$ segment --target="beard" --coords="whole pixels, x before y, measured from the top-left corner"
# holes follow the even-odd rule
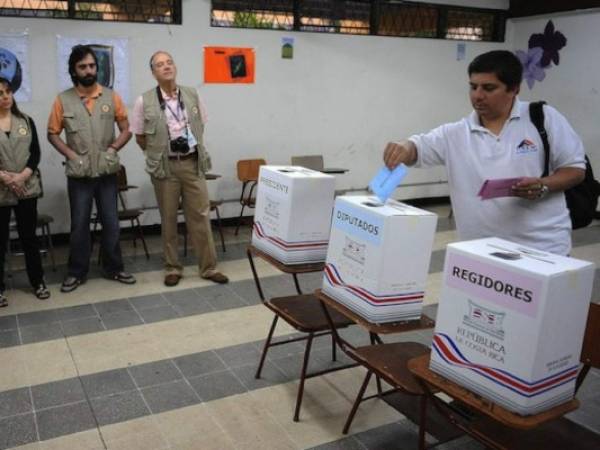
[[[80,84],[85,87],[89,87],[95,84],[97,80],[97,75],[95,74],[93,75],[88,75],[84,77],[76,77],[77,83]]]

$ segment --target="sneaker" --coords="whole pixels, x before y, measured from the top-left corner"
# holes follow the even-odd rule
[[[0,307],[7,307],[8,305],[8,299],[5,297],[4,292],[0,292]]]
[[[127,272],[123,271],[116,273],[115,274],[106,276],[107,279],[116,281],[121,283],[130,285],[135,284],[137,280],[135,278],[133,275]]]
[[[203,278],[214,282],[220,284],[225,284],[229,282],[229,281],[228,277],[220,272],[214,272],[214,273],[208,276],[203,277]]]
[[[41,300],[45,300],[49,298],[51,294],[46,285],[42,283],[35,289],[34,293],[37,298]]]
[[[63,292],[66,293],[74,291],[78,287],[86,282],[86,280],[82,278],[78,278],[74,276],[69,275],[64,279],[60,289],[62,293]]]

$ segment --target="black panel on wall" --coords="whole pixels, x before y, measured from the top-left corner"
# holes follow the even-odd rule
[[[600,0],[516,0],[510,0],[510,6],[509,13],[510,17],[520,17],[559,12],[570,11],[594,8],[600,8]]]

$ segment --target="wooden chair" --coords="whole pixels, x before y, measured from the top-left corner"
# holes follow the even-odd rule
[[[239,201],[241,205],[241,209],[235,233],[236,236],[238,234],[245,207],[254,208],[255,204],[255,199],[253,196],[254,190],[258,182],[259,169],[261,165],[266,165],[266,161],[263,159],[250,159],[246,160],[239,160],[237,163],[237,176],[239,181],[242,182],[242,190]],[[248,192],[245,191],[248,187]]]
[[[304,167],[313,170],[318,171],[322,171],[324,168],[324,159],[322,155],[308,155],[304,156],[291,156],[291,165]]]
[[[347,434],[359,406],[361,402],[372,398],[385,396],[399,391],[408,395],[420,397],[421,406],[419,423],[424,423],[425,406],[426,398],[424,392],[407,368],[408,361],[416,356],[428,353],[429,349],[425,345],[414,342],[385,343],[380,339],[379,334],[393,334],[433,328],[436,323],[424,314],[418,320],[378,324],[369,322],[342,304],[325,294],[320,290],[316,290],[316,296],[321,302],[326,317],[330,317],[333,312],[350,319],[369,332],[372,345],[367,346],[355,347],[340,336],[336,329],[332,327],[334,337],[339,346],[348,356],[367,369],[367,373],[356,397],[343,429],[343,433]],[[372,375],[375,375],[378,383],[378,394],[368,397],[363,397]],[[381,388],[380,379],[386,381],[393,389],[383,392]],[[424,442],[425,437],[424,430],[419,437]]]
[[[343,174],[349,171],[348,169],[340,168],[324,167],[324,159],[322,155],[306,155],[302,156],[291,156],[291,165],[298,166],[328,174]]]
[[[410,370],[417,378],[433,404],[451,423],[483,444],[488,448],[501,450],[552,449],[600,449],[600,436],[566,419],[564,415],[578,408],[579,402],[575,398],[538,414],[527,416],[522,416],[512,412],[429,370],[429,354],[412,359],[408,364]],[[591,303],[580,360],[583,364],[577,379],[575,393],[579,389],[591,367],[600,368],[600,304]],[[447,403],[433,394],[434,390],[439,390],[452,398],[455,402]]]
[[[52,216],[47,214],[37,214],[37,228],[39,228],[41,232],[40,253],[45,256],[47,253],[50,257],[51,265],[53,271],[56,271],[55,257],[50,225],[54,220]],[[20,248],[14,249],[13,246],[13,239],[11,239],[9,234],[9,241],[7,245],[7,256],[5,260],[6,268],[6,277],[12,288],[13,279],[12,262],[11,260],[12,256],[19,256],[24,254]],[[18,231],[17,230],[16,222],[13,216],[9,224],[9,231],[10,233]]]
[[[141,241],[146,258],[149,259],[150,255],[145,240],[142,227],[139,218],[143,214],[143,210],[138,208],[128,208],[125,201],[124,193],[131,189],[136,189],[138,186],[129,185],[127,179],[126,167],[120,164],[120,169],[117,175],[118,203],[120,206],[117,213],[119,222],[129,222],[132,235],[132,240],[134,248],[136,248],[138,239]],[[99,221],[98,215],[96,214],[93,219],[94,226],[93,229],[95,235]],[[101,252],[99,252],[98,259],[100,262],[101,258]],[[92,247],[95,241],[92,238]]]
[[[259,296],[263,304],[275,314],[267,336],[256,373],[255,378],[260,378],[262,370],[269,348],[299,341],[306,341],[306,344],[300,376],[300,380],[293,419],[295,422],[299,421],[299,416],[306,379],[355,366],[356,364],[337,366],[309,373],[308,367],[313,341],[315,337],[326,335],[332,335],[331,326],[324,314],[319,301],[313,294],[303,294],[297,278],[298,274],[322,271],[325,263],[314,263],[294,265],[285,265],[253,246],[248,246],[247,254]],[[253,255],[258,256],[283,272],[293,275],[297,293],[296,295],[266,299],[263,292],[253,259]],[[273,334],[280,318],[286,322],[296,330],[306,334],[297,338],[273,341]],[[354,323],[340,314],[335,313],[330,317],[334,328],[344,328]],[[332,361],[336,361],[336,343],[332,336]]]
[[[217,230],[219,234],[221,243],[222,251],[226,252],[225,240],[223,232],[221,218],[219,208],[224,202],[221,200],[210,200],[210,211],[216,213]],[[184,225],[183,229],[184,243],[184,256],[187,256],[187,239],[188,235],[186,227]],[[183,214],[183,210],[181,204],[178,210],[178,214]]]

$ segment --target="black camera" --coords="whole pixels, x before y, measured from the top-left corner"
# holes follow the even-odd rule
[[[176,153],[187,153],[190,149],[188,144],[188,140],[185,137],[181,136],[177,138],[170,141],[170,146],[171,152]]]

